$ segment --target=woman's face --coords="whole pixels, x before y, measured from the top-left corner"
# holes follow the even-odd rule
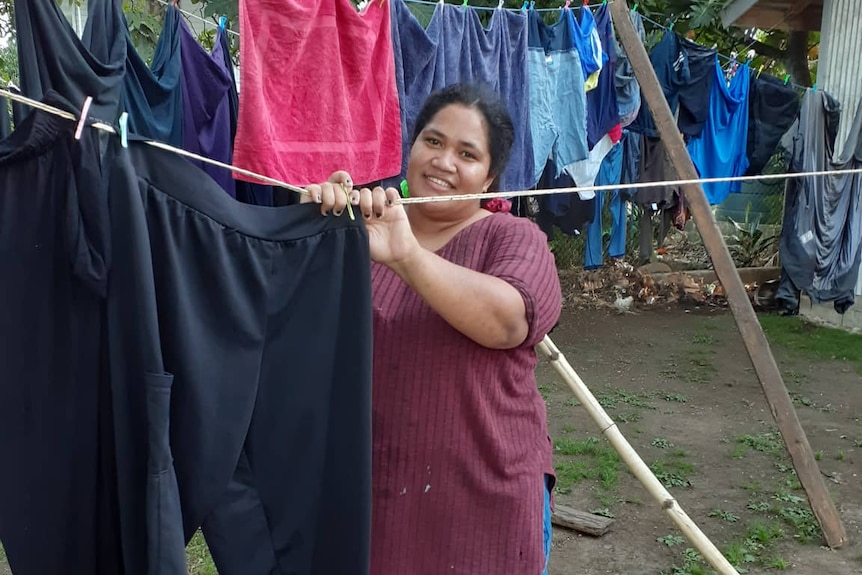
[[[490,156],[487,126],[483,115],[479,110],[460,104],[450,104],[439,110],[431,119],[419,134],[411,149],[408,162],[407,177],[410,195],[418,197],[441,195],[449,195],[486,192],[494,179],[490,175]],[[471,202],[444,202],[448,204],[467,204]]]

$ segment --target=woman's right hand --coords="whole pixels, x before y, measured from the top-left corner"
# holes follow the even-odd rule
[[[319,184],[312,184],[305,187],[308,193],[301,196],[301,203],[317,203],[320,207],[321,214],[326,216],[330,214],[337,216],[341,215],[346,207],[348,200],[354,205],[359,205],[359,193],[353,190],[353,185],[349,174],[345,171],[338,171],[333,173],[326,182]]]

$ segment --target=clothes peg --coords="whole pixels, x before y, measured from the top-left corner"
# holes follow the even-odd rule
[[[583,7],[588,7],[588,4],[589,0],[584,0],[583,3]]]
[[[530,10],[534,10],[535,8],[535,0],[531,0],[530,3]]]
[[[757,76],[755,77],[759,78],[765,66],[765,64],[762,64],[759,68],[757,72]]]
[[[219,24],[218,26],[220,30],[224,30],[227,22],[227,17],[222,15],[219,19]]]
[[[123,148],[128,148],[128,112],[123,112],[119,118],[119,131],[121,139],[121,144]]]
[[[634,13],[635,11],[636,13],[639,5],[639,3],[635,3],[631,11]]]
[[[521,11],[526,11],[528,8],[528,1],[525,0],[521,8]]]
[[[674,22],[671,22],[668,29],[669,31],[673,31],[674,26]]]
[[[566,0],[565,4],[563,8],[565,10],[570,9],[571,1],[572,0]]]
[[[499,2],[497,8],[499,9],[503,9],[504,5],[504,0],[499,0]]]
[[[790,77],[790,74],[787,74],[784,79],[784,85],[787,85],[789,81]]]
[[[462,7],[467,7],[468,5],[468,0],[463,0],[462,5]]]
[[[817,89],[817,83],[815,82],[812,87],[811,89],[812,91],[816,91]]]
[[[92,102],[93,98],[89,96],[87,96],[84,102],[83,106],[78,122],[74,136],[75,140],[80,140],[85,123],[88,116],[88,112]]]

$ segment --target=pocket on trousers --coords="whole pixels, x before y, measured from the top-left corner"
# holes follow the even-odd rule
[[[145,373],[147,426],[148,434],[148,460],[147,469],[149,475],[159,475],[172,467],[172,459],[170,447],[170,415],[171,393],[174,378],[172,374],[166,373],[159,374]]]
[[[179,491],[170,448],[170,404],[173,375],[147,373],[145,377],[146,386],[148,439],[148,470],[146,499],[147,519],[148,573],[185,573],[185,543]]]

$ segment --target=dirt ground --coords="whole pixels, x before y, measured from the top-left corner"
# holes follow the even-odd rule
[[[795,475],[730,312],[719,309],[699,311],[672,307],[624,314],[601,310],[566,310],[552,338],[646,463],[654,470],[686,512],[743,573],[766,573],[782,570],[803,574],[851,575],[862,572],[862,381],[859,362],[813,359],[805,352],[773,346],[776,358],[851,541],[838,552],[822,547],[819,531]],[[547,361],[540,361],[537,379],[548,406],[558,477],[556,501],[574,508],[615,517],[611,532],[596,539],[555,527],[550,575],[658,574],[693,575],[710,572],[682,538],[672,522],[628,471],[604,439],[591,419]],[[799,322],[798,318],[775,318],[782,322]]]
[[[802,330],[792,351],[777,344],[772,348],[847,530],[851,542],[838,552],[822,547],[817,526],[796,478],[730,314],[722,309],[688,310],[675,306],[623,314],[612,310],[566,310],[552,338],[632,444],[688,514],[743,573],[758,574],[779,571],[817,575],[850,575],[862,572],[862,335],[829,340]],[[641,485],[630,474],[548,362],[542,359],[537,373],[539,386],[547,401],[558,476],[556,501],[574,508],[615,517],[611,531],[599,539],[555,528],[550,575],[704,575],[710,572]],[[200,540],[190,555],[190,573],[216,573]],[[766,330],[771,340],[781,339],[769,329],[800,331],[798,318],[773,318]],[[818,355],[852,355],[849,361],[816,359],[804,349],[811,341],[820,345]],[[0,551],[0,575],[10,574]]]

